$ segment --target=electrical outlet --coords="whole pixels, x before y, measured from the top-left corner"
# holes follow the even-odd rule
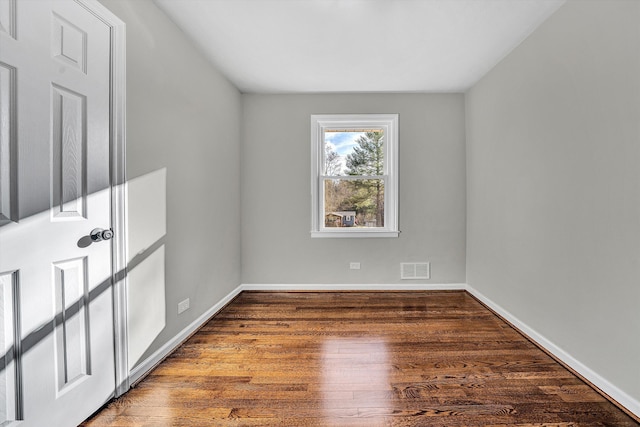
[[[178,314],[180,314],[189,309],[190,307],[190,299],[188,298],[178,303]]]
[[[353,270],[359,270],[360,268],[360,262],[350,262],[350,269]]]

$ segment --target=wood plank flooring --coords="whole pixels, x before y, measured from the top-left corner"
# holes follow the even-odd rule
[[[464,291],[430,291],[419,292],[244,292],[127,394],[111,403],[83,425],[87,427],[110,426],[491,426],[636,426],[640,425],[523,337]]]

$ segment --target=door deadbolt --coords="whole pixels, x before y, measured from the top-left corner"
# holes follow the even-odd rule
[[[113,230],[111,229],[105,229],[97,228],[93,230],[92,230],[90,234],[90,237],[92,241],[97,242],[104,240],[110,240],[113,236]]]

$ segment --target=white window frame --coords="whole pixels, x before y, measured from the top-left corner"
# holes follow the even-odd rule
[[[399,141],[398,114],[340,114],[326,115],[311,115],[311,173],[312,219],[311,238],[365,238],[398,237],[399,233],[398,224],[398,146]],[[324,180],[337,177],[322,175],[324,159],[324,130],[372,128],[383,128],[385,137],[384,146],[384,170],[382,176],[366,176],[348,177],[340,176],[339,179],[383,179],[385,183],[384,200],[384,209],[385,227],[358,228],[354,227],[345,228],[325,227],[324,218]]]

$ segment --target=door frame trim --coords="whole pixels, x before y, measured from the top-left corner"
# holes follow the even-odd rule
[[[112,273],[113,309],[115,380],[114,396],[118,397],[130,389],[130,383],[128,356],[127,301],[127,252],[128,240],[126,210],[127,204],[126,177],[126,35],[124,22],[96,0],[74,0],[107,25],[110,29],[110,161],[111,201],[111,226],[114,231],[112,242]]]

